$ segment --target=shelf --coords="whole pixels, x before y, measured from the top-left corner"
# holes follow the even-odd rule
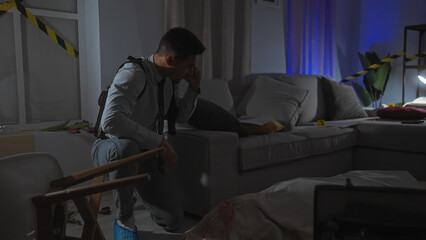
[[[423,35],[426,31],[426,24],[419,24],[421,25],[416,25],[406,26],[404,29],[404,46],[403,50],[405,53],[404,59],[403,64],[402,85],[402,104],[406,103],[405,102],[405,73],[406,69],[418,69],[426,64],[424,60],[422,65],[422,60],[421,58],[417,60],[417,64],[415,65],[407,65],[408,60],[405,56],[407,56],[407,31],[409,30],[418,32],[418,52],[415,54],[419,54],[423,51],[421,51],[422,45],[422,41],[424,41]],[[419,97],[419,90],[420,92],[419,82],[417,82],[416,93],[416,97]]]

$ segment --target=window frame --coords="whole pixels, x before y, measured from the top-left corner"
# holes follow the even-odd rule
[[[78,57],[79,83],[80,87],[79,91],[80,101],[80,115],[82,119],[86,119],[88,110],[87,85],[88,85],[87,78],[86,38],[85,23],[85,7],[84,0],[76,0],[77,8],[77,12],[75,13],[65,12],[53,10],[49,10],[38,8],[27,8],[33,15],[43,17],[51,17],[61,19],[72,20],[77,21],[77,36],[79,48],[78,50]],[[24,56],[22,44],[23,42],[22,36],[21,13],[15,8],[11,8],[6,14],[12,14],[13,22],[15,49],[15,59],[17,83],[18,111],[18,123],[2,126],[2,130],[9,128],[22,130],[29,129],[40,129],[58,123],[57,121],[34,123],[28,123],[27,120],[25,99],[26,101],[25,92],[24,65]],[[82,120],[80,119],[71,119],[74,120]]]

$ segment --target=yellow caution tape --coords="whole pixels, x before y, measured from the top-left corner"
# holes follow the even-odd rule
[[[358,72],[343,79],[342,82],[349,81],[354,79],[374,69],[378,69],[379,68],[383,65],[392,61],[397,58],[401,57],[401,56],[405,55],[405,52],[403,51],[401,52],[399,52],[389,57],[383,59],[379,62],[371,65],[364,69]],[[423,52],[406,58],[405,57],[404,62],[406,62],[419,59],[426,56],[426,52]]]
[[[405,59],[405,63],[406,62],[419,59],[426,56],[426,52],[422,52],[422,53],[414,55],[410,57],[408,57]]]
[[[13,3],[8,2],[10,1],[6,1],[6,2],[0,5],[0,14],[1,14],[9,10],[14,7],[15,7],[15,4]]]
[[[45,34],[68,52],[71,56],[76,57],[78,56],[78,51],[76,50],[68,43],[62,38],[58,35],[50,28],[45,24],[37,17],[34,15],[20,3],[16,3],[15,0],[7,0],[4,4],[0,5],[0,11],[3,11],[3,13],[14,7],[32,23],[39,29],[45,33]]]

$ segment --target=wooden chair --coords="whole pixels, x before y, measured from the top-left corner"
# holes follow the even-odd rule
[[[0,215],[0,229],[1,239],[37,239],[41,240],[60,239],[105,239],[97,220],[101,196],[102,192],[128,185],[149,181],[149,174],[145,174],[104,182],[104,175],[122,166],[136,161],[140,161],[156,157],[164,148],[157,148],[152,150],[126,158],[98,167],[64,177],[57,161],[52,155],[45,153],[24,153],[11,156],[0,159]],[[65,213],[67,200],[73,200],[84,222],[81,238],[66,237],[66,222]],[[82,183],[92,179],[92,184],[87,185]]]

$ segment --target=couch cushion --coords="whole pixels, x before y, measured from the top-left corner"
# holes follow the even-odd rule
[[[256,168],[260,168],[274,165],[309,156],[308,139],[301,136],[297,136],[284,132],[279,132],[272,134],[251,136],[239,139],[239,170],[244,171]]]
[[[278,78],[279,80],[284,82],[309,91],[307,98],[304,103],[304,105],[299,117],[298,124],[303,123],[315,121],[319,119],[326,119],[326,106],[321,85],[321,76],[317,75],[283,75]]]
[[[276,79],[278,79],[284,75],[286,74],[282,73],[277,73],[265,72],[263,73],[253,73],[242,77],[241,81],[242,82],[238,84],[238,88],[234,89],[231,87],[233,94],[235,106],[237,106],[244,96],[244,95],[249,89],[253,84],[258,77],[261,76],[267,76]],[[237,93],[236,95],[233,93]]]
[[[401,124],[401,122],[393,121],[375,121],[373,122],[364,122],[356,126],[356,130],[358,131],[358,145],[361,146],[400,151],[423,153],[426,153],[425,141],[426,131],[426,123],[418,124]]]
[[[292,130],[291,134],[304,137],[309,140],[309,149],[310,155],[316,155],[328,153],[352,147],[356,145],[357,141],[357,132],[352,128],[328,127],[318,127],[297,127]]]
[[[298,119],[302,109],[302,105],[308,95],[308,91],[265,76],[259,76],[240,102],[237,108],[237,113],[240,115],[245,115],[253,117],[267,116],[271,116],[276,120],[283,124],[285,128],[290,129],[294,126]]]
[[[368,117],[367,113],[365,112],[360,104],[358,99],[352,86],[349,86],[342,83],[338,83],[328,78],[322,77],[322,83],[323,89],[326,101],[327,111],[328,111],[327,116],[328,114],[327,120],[339,120],[359,118],[363,118]]]

